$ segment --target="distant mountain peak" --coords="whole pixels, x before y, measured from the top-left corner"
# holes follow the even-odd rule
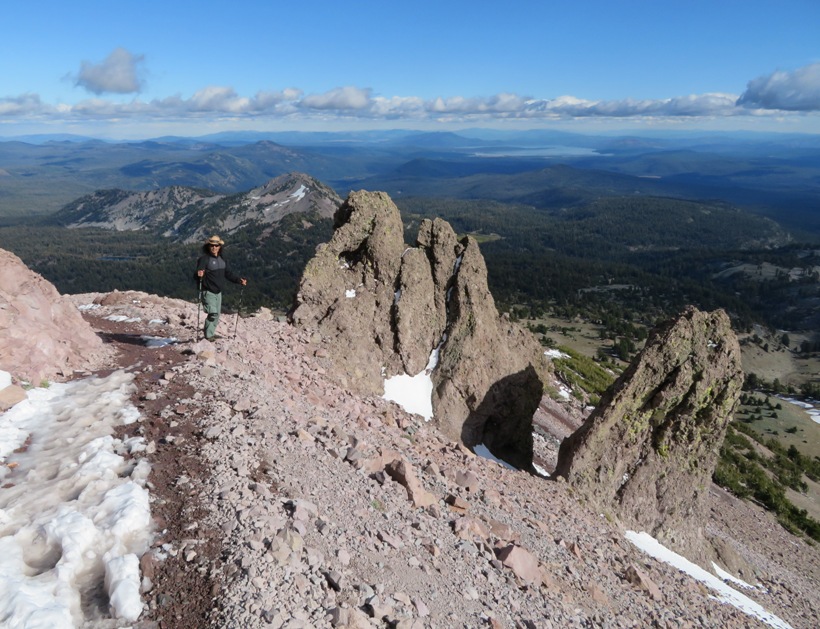
[[[133,192],[116,189],[96,191],[67,205],[55,215],[55,220],[69,228],[91,227],[121,231],[147,230],[181,242],[197,242],[213,231],[230,234],[255,224],[263,228],[262,234],[269,233],[266,227],[277,223],[287,215],[296,213],[313,214],[330,219],[342,201],[330,187],[306,174],[295,172],[279,176],[250,191],[233,195],[227,195],[181,186],[171,186],[145,192]]]

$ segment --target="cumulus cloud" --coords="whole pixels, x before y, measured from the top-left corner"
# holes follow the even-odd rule
[[[103,91],[125,91],[138,88],[136,69],[143,59],[119,48],[98,66],[84,66],[82,76],[86,87],[97,93],[96,97],[71,104],[44,104],[37,94],[25,94],[15,97],[0,98],[0,114],[5,120],[31,118],[77,121],[98,120],[168,121],[285,118],[296,120],[322,119],[422,121],[478,123],[500,120],[526,120],[619,119],[674,120],[755,115],[781,115],[789,111],[798,112],[820,110],[820,63],[789,73],[777,73],[751,81],[744,95],[721,93],[698,94],[661,99],[590,100],[570,96],[542,99],[510,93],[503,93],[482,97],[449,96],[426,99],[415,96],[377,96],[370,89],[348,86],[306,95],[295,87],[278,91],[262,91],[250,96],[238,94],[233,87],[215,85],[204,87],[187,97],[176,95],[150,100],[135,98],[128,103],[104,98]]]
[[[395,96],[390,98],[382,97],[374,97],[371,107],[370,112],[374,117],[380,117],[386,119],[411,118],[417,117],[424,113],[425,105],[425,101],[418,97],[403,97]]]
[[[198,91],[194,94],[188,102],[188,110],[196,112],[210,112],[241,113],[248,110],[250,101],[246,98],[238,96],[232,88],[224,87],[211,86]]]
[[[659,117],[727,116],[737,113],[735,103],[738,96],[727,94],[706,94],[655,100],[640,100],[630,99],[606,101],[591,101],[565,96],[550,100],[531,100],[518,112],[521,117],[605,117],[618,118],[646,116]]]
[[[233,88],[220,86],[210,86],[197,91],[189,98],[184,98],[178,95],[147,101],[136,99],[129,102],[115,102],[100,98],[87,99],[71,106],[67,106],[62,110],[66,117],[73,118],[100,119],[125,118],[176,119],[211,117],[215,118],[266,115],[270,116],[285,115],[294,111],[293,102],[299,99],[302,93],[294,88],[276,92],[267,91],[258,93],[252,97],[244,97],[237,94]],[[0,108],[4,101],[0,100]]]
[[[371,98],[371,90],[348,86],[334,89],[322,94],[314,94],[304,97],[301,101],[301,107],[309,109],[324,110],[363,110],[369,108],[372,103]]]
[[[75,80],[76,85],[98,95],[105,93],[116,93],[123,94],[140,92],[142,88],[141,67],[144,61],[144,55],[135,55],[125,49],[120,47],[111,52],[107,58],[100,63],[96,64],[86,61],[82,62],[80,71]]]
[[[0,98],[0,116],[14,117],[21,116],[31,116],[48,112],[48,108],[41,102],[39,95],[28,93],[15,97]]]
[[[514,113],[522,110],[529,100],[513,94],[503,93],[485,98],[465,98],[461,97],[437,98],[429,102],[427,108],[430,112],[454,114],[455,113],[477,114],[506,113]]]
[[[820,63],[814,63],[790,72],[782,71],[776,71],[767,76],[762,76],[748,82],[746,91],[739,97],[737,104],[744,107],[793,111],[820,111]]]

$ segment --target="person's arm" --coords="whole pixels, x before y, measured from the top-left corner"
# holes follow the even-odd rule
[[[207,261],[206,256],[200,256],[197,261],[197,265],[196,269],[195,276],[200,279],[204,277],[205,271],[207,267]]]
[[[226,260],[225,274],[225,278],[234,283],[240,284],[244,286],[247,284],[247,279],[238,275],[234,274],[231,270],[229,265]]]

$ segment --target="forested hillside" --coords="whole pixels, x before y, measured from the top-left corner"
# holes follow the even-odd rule
[[[697,202],[661,197],[607,197],[564,209],[544,208],[486,200],[399,197],[408,244],[414,241],[421,218],[439,216],[449,221],[460,234],[471,234],[479,240],[488,265],[491,289],[500,305],[526,313],[553,311],[602,319],[613,312],[629,311],[634,319],[652,322],[690,303],[706,309],[726,307],[740,328],[762,321],[774,327],[803,328],[814,325],[818,292],[815,269],[820,266],[817,250],[790,243],[790,236],[772,221],[719,202]],[[32,225],[0,228],[0,246],[12,250],[66,293],[131,288],[186,298],[192,290],[187,270],[198,253],[197,246],[175,244],[155,231],[111,233],[88,229],[74,230]],[[289,308],[301,271],[316,245],[328,238],[332,221],[316,216],[285,220],[261,242],[259,229],[245,228],[230,237],[226,252],[233,264],[252,280],[244,295],[246,307],[265,305],[282,310]],[[239,196],[228,197],[197,219],[207,225],[215,209],[225,213]],[[764,264],[781,270],[759,278],[741,269],[754,269]]]

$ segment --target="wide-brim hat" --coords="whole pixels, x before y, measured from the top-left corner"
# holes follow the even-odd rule
[[[207,240],[205,244],[208,245],[224,245],[224,241],[217,235],[213,235]]]

